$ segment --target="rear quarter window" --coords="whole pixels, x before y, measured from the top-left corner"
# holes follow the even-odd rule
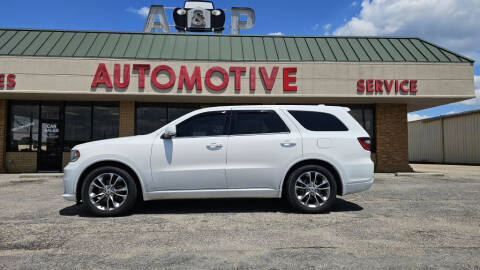
[[[272,110],[264,110],[260,111],[232,111],[232,135],[262,134],[273,133],[279,133],[290,132],[288,128],[278,115]]]
[[[322,112],[308,111],[299,111],[289,110],[288,112],[306,129],[312,131],[348,131],[348,129],[344,123],[335,116],[331,114]]]

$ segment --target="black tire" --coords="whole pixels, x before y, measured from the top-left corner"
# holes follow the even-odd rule
[[[126,171],[117,167],[109,166],[97,168],[88,173],[82,186],[82,198],[83,204],[88,211],[94,215],[107,217],[124,215],[130,212],[133,208],[137,199],[137,186],[132,176]],[[102,178],[107,177],[104,181],[108,181],[108,175],[113,174],[121,177],[124,181],[124,185],[127,189],[127,192],[118,190],[118,195],[126,194],[126,198],[115,195],[116,193],[111,194],[112,198],[119,200],[123,199],[123,202],[116,208],[108,210],[106,209],[103,210],[98,208],[90,199],[89,190],[92,183],[97,177],[102,176]],[[106,204],[103,198],[99,204]],[[98,186],[102,186],[97,182],[94,183]],[[101,189],[95,187],[96,191]],[[112,177],[114,182],[115,177]],[[111,200],[107,202],[110,204]],[[110,200],[107,197],[106,200]],[[106,193],[104,188],[103,191]]]
[[[286,198],[290,205],[297,211],[305,213],[321,213],[327,211],[332,205],[336,198],[337,191],[337,187],[335,179],[332,173],[327,169],[318,165],[306,165],[296,169],[287,177],[286,181],[285,192]],[[322,201],[321,197],[308,195],[301,202],[297,195],[296,186],[297,179],[303,175],[306,175],[310,172],[314,172],[319,173],[317,177],[316,183],[320,183],[321,175],[325,177],[330,188],[327,199]],[[326,190],[317,191],[322,195],[327,195]],[[328,185],[324,184],[321,188],[325,189]],[[308,187],[305,188],[305,193],[308,193]],[[306,205],[302,203],[306,198]],[[303,193],[303,188],[298,190]],[[318,206],[313,205],[318,202]],[[314,194],[312,189],[311,194]]]

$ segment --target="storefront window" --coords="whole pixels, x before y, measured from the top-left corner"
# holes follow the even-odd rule
[[[142,135],[151,133],[161,127],[168,123],[167,116],[167,107],[141,106],[137,106],[136,111],[136,134]]]
[[[191,112],[200,108],[200,106],[190,106],[186,107],[168,107],[168,122],[175,120],[180,117]]]
[[[118,106],[93,106],[93,140],[98,140],[118,137],[119,133],[119,110]]]
[[[48,106],[50,105],[42,105],[41,110],[41,119],[58,120],[60,119],[60,111],[58,106],[56,105]]]
[[[374,130],[374,113],[373,109],[365,109],[363,110],[364,116],[364,127],[371,137],[375,137]]]
[[[190,112],[200,108],[200,105],[185,105],[171,104],[173,105],[166,104],[144,103],[136,103],[136,129],[135,131],[136,135],[142,135],[150,133],[162,127],[168,123]]]
[[[351,109],[350,113],[362,126],[365,129],[372,139],[372,152],[375,152],[375,140],[375,124],[374,109],[369,107],[357,108],[351,105]]]
[[[64,147],[64,151],[69,151],[75,145],[91,141],[118,137],[119,133],[119,109],[118,105],[112,105],[108,104],[104,105],[94,105],[86,103],[88,104],[69,104],[65,105],[65,124]]]
[[[12,104],[10,108],[10,112],[9,151],[37,151],[38,146],[39,106],[32,104]]]
[[[92,127],[92,123],[91,118],[92,110],[91,106],[76,106],[66,105],[65,108],[65,137],[64,145],[67,152],[70,149],[74,146],[81,143],[87,142],[91,139]]]

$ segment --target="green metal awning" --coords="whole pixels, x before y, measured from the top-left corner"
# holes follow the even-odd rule
[[[251,36],[174,34],[129,32],[89,31],[55,30],[27,29],[14,29],[0,28],[0,55],[14,56],[73,57],[179,60],[228,61],[243,61],[320,62],[324,61],[347,62],[459,62],[473,63],[473,60],[416,37],[341,37],[323,36],[319,37],[311,36]]]

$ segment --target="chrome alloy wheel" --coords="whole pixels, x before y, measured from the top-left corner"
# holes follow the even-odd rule
[[[325,204],[330,196],[330,185],[328,180],[326,176],[316,171],[307,171],[309,172],[302,173],[297,179],[295,183],[295,194],[298,201],[303,205],[310,208],[317,208]]]
[[[119,175],[115,173],[104,173],[96,177],[90,184],[88,192],[90,201],[96,208],[102,211],[112,211],[119,208],[126,201],[128,193],[128,189],[127,182]]]

